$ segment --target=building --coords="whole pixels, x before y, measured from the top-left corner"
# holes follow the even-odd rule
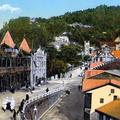
[[[120,37],[117,37],[115,40],[116,46],[116,50],[120,50]]]
[[[98,114],[98,119],[101,120],[120,120],[120,99],[116,99],[118,100],[115,100],[101,107],[96,109],[96,111]]]
[[[84,41],[84,51],[85,55],[89,55],[90,53],[90,41],[86,41],[88,42]]]
[[[62,46],[63,45],[69,45],[70,43],[69,39],[66,35],[62,35],[54,38],[55,40],[55,42],[52,42],[52,43],[57,50],[59,50]]]
[[[31,80],[34,80],[32,82],[32,86],[34,86],[40,84],[41,84],[41,82],[46,80],[47,68],[47,54],[43,51],[45,50],[40,49],[42,48],[40,46],[39,49],[36,51],[38,52],[36,52],[32,55],[31,62],[31,71],[32,69],[31,74]]]
[[[23,45],[21,45],[20,49],[17,49],[16,45],[13,40],[9,32],[10,31],[7,31],[3,39],[0,44],[0,91],[20,89],[21,87],[25,87],[27,88],[29,87],[31,83],[30,82],[30,70],[31,72],[30,65],[31,58],[30,55],[30,51],[32,50],[26,51],[26,47],[23,43]],[[25,51],[26,55],[22,55],[24,54]]]
[[[95,109],[96,109],[114,100],[118,98],[120,98],[120,93],[119,95],[120,89],[120,70],[87,70],[85,73],[85,77],[83,81],[82,91],[83,91],[85,96],[84,99],[85,104],[84,105],[85,119],[87,115],[87,119],[84,120],[100,120],[98,119],[98,115],[95,111]]]
[[[87,119],[88,120],[90,119],[91,120],[99,120],[98,117],[97,113],[95,112],[95,108],[96,109],[116,99],[120,98],[120,80],[110,79],[112,80],[106,79],[88,79],[84,81],[83,90],[85,92],[84,103],[85,101],[84,109],[85,115],[89,116],[89,119]]]

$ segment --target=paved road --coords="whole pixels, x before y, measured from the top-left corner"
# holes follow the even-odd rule
[[[64,96],[59,103],[55,105],[56,106],[52,108],[40,119],[43,120],[84,120],[83,107],[84,102],[83,101],[83,95],[79,89],[78,88],[79,83],[80,82],[76,81],[71,84],[68,85],[71,87],[71,94],[67,96]]]

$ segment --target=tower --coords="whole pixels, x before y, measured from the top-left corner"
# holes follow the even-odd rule
[[[85,55],[89,55],[89,53],[90,51],[89,52],[90,46],[90,41],[86,41],[88,42],[84,41],[84,51]]]

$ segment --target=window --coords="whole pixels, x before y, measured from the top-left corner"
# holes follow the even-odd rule
[[[113,100],[116,100],[118,98],[115,94],[115,96],[113,96]]]
[[[100,98],[100,103],[104,103],[104,99],[102,98]]]
[[[111,89],[111,93],[115,93],[115,90],[113,89]]]

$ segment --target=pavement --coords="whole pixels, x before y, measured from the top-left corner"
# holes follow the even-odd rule
[[[31,91],[27,92],[28,91],[19,90],[21,91],[16,91],[14,94],[8,91],[0,93],[0,120],[11,120],[11,118],[13,115],[13,113],[8,110],[5,111],[5,113],[2,109],[2,106],[3,102],[6,97],[11,98],[13,98],[15,101],[15,110],[17,111],[20,104],[22,100],[26,98],[26,94],[29,94],[30,97],[32,97],[36,96],[41,93],[45,92],[47,87],[49,88],[49,90],[55,89],[61,86],[61,83],[53,83],[55,82],[51,83],[53,82],[47,84],[40,86],[42,87],[36,87],[35,92],[34,90],[31,94]]]

